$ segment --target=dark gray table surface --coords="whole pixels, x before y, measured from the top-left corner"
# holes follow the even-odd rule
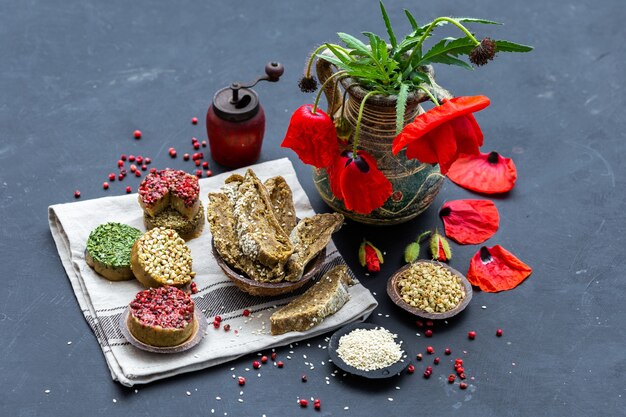
[[[543,1],[387,1],[389,12],[399,32],[409,29],[401,8],[410,8],[421,21],[441,15],[472,15],[504,22],[505,27],[474,27],[482,33],[535,45],[535,52],[524,55],[502,54],[496,61],[471,73],[457,68],[438,68],[438,82],[457,95],[486,94],[493,105],[477,115],[486,137],[485,150],[495,149],[514,158],[520,175],[516,188],[507,197],[495,199],[501,215],[500,231],[487,243],[503,245],[534,268],[534,274],[515,290],[498,294],[476,293],[464,315],[436,327],[433,339],[418,337],[414,319],[391,304],[384,291],[387,278],[401,265],[401,249],[423,228],[440,226],[436,213],[442,201],[475,196],[447,181],[432,208],[409,224],[377,229],[350,222],[337,234],[335,242],[364,285],[374,291],[380,304],[370,321],[395,329],[416,352],[431,343],[440,353],[448,345],[457,357],[464,349],[468,373],[475,378],[466,392],[449,386],[440,376],[450,373],[449,364],[439,366],[429,381],[420,376],[427,362],[417,363],[417,372],[384,382],[335,377],[325,384],[333,365],[320,365],[327,357],[322,338],[277,350],[281,356],[294,352],[283,370],[267,370],[261,379],[250,376],[242,397],[229,369],[248,367],[255,354],[221,366],[130,389],[113,382],[95,338],[81,314],[48,229],[47,206],[73,200],[73,189],[81,189],[83,199],[122,194],[124,185],[136,186],[139,180],[128,177],[105,192],[100,187],[121,153],[151,155],[155,166],[191,167],[180,158],[192,135],[204,136],[203,127],[189,124],[191,116],[203,118],[214,91],[233,81],[253,79],[269,60],[280,60],[287,69],[280,83],[257,86],[267,114],[267,128],[261,161],[289,156],[316,210],[328,210],[311,185],[310,170],[279,145],[294,108],[313,99],[295,87],[309,49],[321,42],[335,39],[335,32],[384,31],[376,1],[161,1],[0,1],[0,264],[3,270],[0,297],[0,416],[128,416],[195,415],[268,416],[315,415],[313,408],[299,409],[296,396],[322,398],[322,415],[464,415],[481,416],[626,415],[626,342],[624,293],[626,151],[624,109],[626,10],[622,0]],[[388,254],[381,273],[367,277],[357,263],[357,246],[365,236]],[[451,265],[464,272],[477,246],[455,247]],[[180,149],[176,162],[166,155],[169,145]],[[145,132],[142,141],[130,137],[136,127]],[[479,334],[472,342],[465,335],[472,328]],[[307,372],[304,356],[318,366]],[[497,327],[505,329],[502,339],[494,336]],[[309,382],[299,382],[305,371]]]

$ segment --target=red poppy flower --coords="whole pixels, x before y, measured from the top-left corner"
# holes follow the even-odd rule
[[[392,184],[377,167],[376,160],[367,152],[360,150],[355,155],[348,151],[336,155],[334,159],[327,169],[331,190],[338,199],[342,200],[346,209],[363,214],[367,214],[382,206],[392,193]]]
[[[361,266],[365,267],[370,272],[380,272],[380,264],[385,262],[382,253],[371,243],[365,240],[364,240],[359,248],[359,259]]]
[[[504,193],[509,191],[514,187],[517,176],[516,168],[512,159],[504,157],[496,152],[488,153],[480,153],[476,155],[463,155],[454,162],[447,173],[448,178],[458,185],[469,190],[486,194],[491,194]]]
[[[446,236],[460,244],[478,244],[485,241],[495,234],[499,226],[499,213],[494,203],[489,200],[458,200],[446,202],[442,207],[439,214],[444,224]]]
[[[284,139],[281,145],[283,147],[292,149],[305,164],[313,165],[318,168],[325,168],[331,163],[334,157],[339,151],[336,129],[334,123],[327,114],[320,109],[316,109],[313,114],[313,105],[308,104],[300,107],[293,113]]]
[[[448,241],[436,231],[431,238],[430,247],[432,259],[443,262],[447,262],[451,259],[452,255],[450,247]]]
[[[532,273],[532,269],[498,244],[490,248],[483,246],[474,256],[471,260],[467,278],[472,285],[480,287],[481,290],[487,292],[498,292],[513,289],[528,277]]]
[[[472,113],[483,109],[488,106],[490,102],[486,96],[470,96],[468,97],[456,97],[448,100],[426,112],[417,116],[414,121],[407,125],[394,140],[392,146],[392,150],[395,155],[407,147],[407,158],[414,158],[426,163],[438,163],[442,173],[446,173],[453,162],[457,159],[460,154],[477,154],[483,142],[483,134]]]

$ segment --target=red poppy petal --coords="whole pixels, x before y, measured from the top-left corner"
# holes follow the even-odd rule
[[[365,151],[358,151],[357,154],[366,161],[369,168],[366,172],[362,172],[354,161],[351,161],[342,172],[340,176],[340,186],[343,196],[345,207],[349,210],[363,214],[368,214],[374,210],[382,206],[392,193],[392,185],[380,170],[378,170],[375,159]]]
[[[473,115],[469,113],[468,115],[456,118],[450,122],[453,127],[459,154],[478,154],[480,146],[483,144],[483,135],[481,130]]]
[[[467,277],[471,284],[479,287],[482,291],[489,292],[498,292],[513,289],[528,277],[532,273],[532,269],[498,244],[490,248],[483,247],[475,254],[471,261]]]
[[[345,167],[349,160],[349,158],[342,154],[336,154],[332,162],[326,169],[328,176],[331,191],[336,198],[343,201],[343,194],[340,182],[340,178]]]
[[[407,148],[407,158],[413,159],[417,159],[422,162],[427,163],[434,163],[447,164],[453,161],[457,152],[457,143],[454,131],[450,124],[444,124],[424,135],[418,140],[410,144]]]
[[[392,146],[392,150],[394,154],[399,153],[403,148],[423,135],[443,124],[457,117],[473,113],[481,110],[488,106],[490,102],[488,98],[484,96],[461,96],[447,100],[440,105],[433,108],[428,111],[417,116],[414,121],[408,124],[403,130],[394,140]]]
[[[376,252],[370,245],[365,245],[366,266],[369,272],[380,272],[380,262]]]
[[[321,168],[328,166],[339,151],[336,129],[334,124],[328,115],[320,109],[316,109],[316,113],[312,113],[313,106],[309,104],[299,107],[294,113],[291,118],[289,126],[281,146],[292,149],[305,164],[309,164]]]
[[[514,187],[517,177],[517,173],[515,165],[512,159],[504,157],[494,152],[489,154],[485,153],[481,153],[477,155],[464,155],[458,158],[451,166],[447,174],[448,178],[458,185],[469,190],[481,193],[490,194],[494,194],[508,192]]]
[[[499,227],[499,213],[494,203],[489,200],[475,200],[467,199],[465,200],[457,200],[446,202],[439,212],[443,222],[446,236],[460,244],[478,244],[484,242],[495,234]]]

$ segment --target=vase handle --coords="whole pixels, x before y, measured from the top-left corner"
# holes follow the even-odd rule
[[[324,88],[324,92],[328,105],[327,110],[327,114],[332,117],[338,112],[343,104],[342,92],[339,86],[339,82],[331,82]],[[316,71],[319,82],[323,85],[330,76],[335,72],[336,68],[333,64],[323,59],[316,59]],[[325,49],[320,54],[333,56],[329,50]]]

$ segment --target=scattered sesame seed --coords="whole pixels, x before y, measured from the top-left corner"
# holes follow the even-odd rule
[[[189,396],[191,396],[191,392],[190,391],[186,391],[186,395]]]
[[[392,399],[394,398],[390,397],[389,396],[388,401],[392,402],[394,400]]]
[[[216,399],[218,401],[222,400],[221,399],[221,397],[217,396]]]
[[[45,394],[49,394],[51,391],[48,389],[47,388],[44,392]]]
[[[345,405],[344,410],[349,410],[349,408],[350,407],[346,406]]]
[[[114,397],[112,400],[113,403],[116,403],[117,401]]]
[[[72,341],[68,341],[67,344],[67,345],[71,345],[72,343]]]

